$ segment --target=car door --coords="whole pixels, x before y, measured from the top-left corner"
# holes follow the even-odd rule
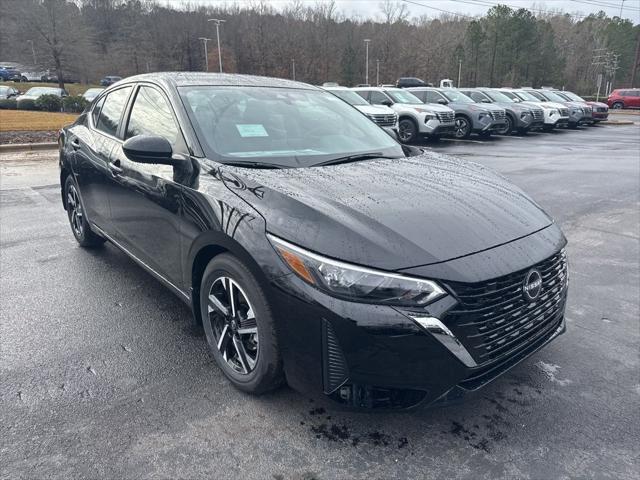
[[[97,101],[87,118],[85,126],[73,129],[73,138],[68,138],[74,155],[74,172],[79,186],[81,198],[89,220],[108,233],[110,229],[110,208],[108,194],[109,189],[113,181],[111,171],[109,166],[111,153],[117,142],[115,135],[122,113],[132,89],[130,86],[110,92]]]
[[[169,101],[159,88],[150,84],[141,84],[136,89],[119,134],[121,138],[111,154],[112,162],[117,169],[114,173],[115,186],[110,191],[111,219],[117,242],[149,267],[176,286],[180,286],[182,279],[181,252],[181,185],[173,179],[180,174],[174,166],[133,162],[126,157],[121,145],[129,138],[141,134],[162,136],[172,144],[174,154],[188,156],[188,150]]]

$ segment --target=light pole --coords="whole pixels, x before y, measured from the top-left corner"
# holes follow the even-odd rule
[[[205,71],[207,72],[209,71],[208,54],[208,50],[207,45],[208,41],[211,41],[212,39],[204,37],[200,37],[199,39],[203,42],[204,47],[205,63]]]
[[[221,74],[222,72],[222,64],[221,51],[220,38],[219,29],[221,24],[225,22],[225,20],[217,19],[212,19],[214,18],[206,20],[209,22],[215,22],[216,26],[217,46],[218,46],[219,66],[219,70]]]
[[[457,88],[460,88],[461,76],[462,59],[459,59],[458,80],[457,78]]]
[[[621,20],[622,18],[622,14],[624,2],[626,0],[621,0],[620,13],[619,17],[620,17]]]
[[[378,86],[380,85],[379,78],[379,74],[380,60],[378,59],[376,59],[376,86]]]
[[[34,44],[33,40],[27,40],[27,41],[31,46],[32,53],[33,57],[34,66],[38,65],[37,64],[36,54],[35,51]]]
[[[295,82],[296,77],[295,62],[295,58],[292,58],[292,78]]]
[[[366,50],[366,63],[365,80],[365,84],[369,85],[369,67],[368,69],[369,63],[369,45],[370,39],[364,39]]]

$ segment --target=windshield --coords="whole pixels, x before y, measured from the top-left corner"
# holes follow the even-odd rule
[[[506,96],[511,99],[516,103],[523,101],[522,99],[513,92],[509,91],[502,91],[498,93],[500,93],[504,94]]]
[[[580,102],[585,102],[585,100],[583,98],[572,92],[567,91],[563,91],[562,94],[570,99],[570,100]]]
[[[329,89],[328,91],[334,95],[340,98],[351,105],[363,105],[365,106],[370,104],[366,101],[359,95],[353,91],[349,90],[333,90]]]
[[[491,100],[495,102],[510,103],[515,103],[516,101],[511,97],[506,94],[503,93],[498,91],[485,91],[481,92],[488,96]]]
[[[449,101],[457,103],[476,103],[472,99],[460,92],[455,90],[439,90]]]
[[[549,101],[562,103],[567,101],[567,100],[554,92],[548,91],[544,91],[543,93],[541,92]]]
[[[385,93],[389,95],[393,100],[395,102],[401,104],[409,104],[418,105],[424,103],[420,99],[411,93],[407,91],[403,90],[385,90]]]
[[[518,92],[514,92],[518,97],[524,101],[535,102],[540,102],[541,100],[535,96],[525,91],[516,91]]]
[[[380,128],[355,109],[329,92],[319,90],[249,87],[196,86],[179,88],[180,95],[207,155],[210,159],[224,163],[251,163],[253,167],[263,164],[267,167],[304,167],[348,156],[373,153],[382,157],[405,157],[399,144]]]
[[[55,88],[39,87],[33,87],[28,90],[25,95],[30,96],[49,94],[52,95],[60,95],[60,93],[59,89]]]

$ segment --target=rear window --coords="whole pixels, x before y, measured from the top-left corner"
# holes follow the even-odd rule
[[[113,136],[115,136],[117,131],[120,119],[130,93],[132,87],[126,87],[113,91],[107,95],[102,108],[100,112],[98,122],[96,126],[98,130]]]

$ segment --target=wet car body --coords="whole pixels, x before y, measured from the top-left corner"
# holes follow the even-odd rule
[[[429,153],[410,157],[382,158],[303,168],[255,168],[221,163],[211,158],[179,93],[179,88],[213,85],[229,88],[243,87],[312,90],[316,87],[295,82],[249,76],[175,73],[134,76],[100,94],[103,98],[116,91],[131,88],[121,122],[112,135],[96,134],[91,109],[61,132],[61,182],[70,177],[78,183],[83,211],[93,230],[122,250],[193,308],[195,322],[203,322],[198,306],[203,271],[207,263],[225,251],[241,261],[265,290],[273,311],[286,381],[294,388],[313,395],[325,395],[347,406],[367,408],[403,408],[443,401],[462,392],[479,388],[563,333],[567,283],[565,239],[559,228],[527,195],[500,176],[481,166]],[[435,279],[443,290],[436,300],[423,305],[387,304],[331,294],[310,284],[290,268],[277,251],[278,244],[364,272],[374,271],[397,277]],[[183,138],[175,145],[173,166],[128,160],[123,133],[133,100],[143,86],[160,91],[171,104]],[[99,96],[91,108],[99,110],[102,101]],[[63,205],[69,209],[69,199],[63,195]]]
[[[537,90],[531,89],[524,89],[529,93],[537,97],[542,101],[561,103],[567,107],[569,115],[569,118],[567,123],[570,128],[575,128],[581,125],[587,124],[592,122],[592,108],[584,102],[567,100],[567,99],[551,90],[541,89]]]

